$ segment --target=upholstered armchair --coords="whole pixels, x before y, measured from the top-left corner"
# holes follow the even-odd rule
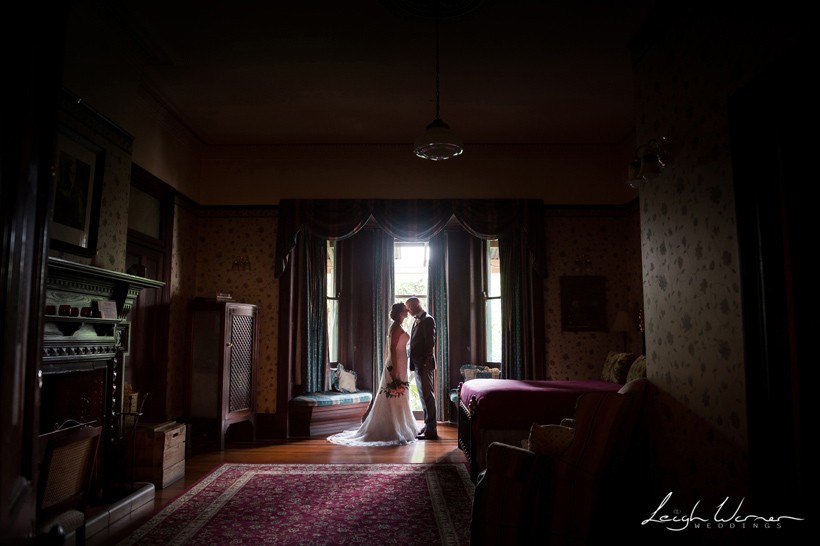
[[[613,530],[624,524],[618,508],[624,506],[624,496],[635,492],[625,487],[629,466],[635,463],[635,432],[646,389],[646,379],[637,379],[626,384],[619,392],[594,392],[582,394],[578,399],[574,419],[565,419],[561,425],[533,425],[527,448],[494,442],[488,447],[486,469],[480,474],[476,484],[471,531],[471,545],[510,544],[588,545],[614,539]]]

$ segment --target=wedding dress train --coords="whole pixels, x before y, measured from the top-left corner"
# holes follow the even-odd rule
[[[345,431],[327,437],[328,441],[337,444],[351,446],[383,446],[404,445],[414,442],[418,433],[417,424],[410,407],[409,388],[399,396],[387,396],[385,392],[394,379],[407,382],[409,373],[407,351],[410,336],[405,332],[401,332],[398,344],[399,349],[395,357],[395,363],[392,372],[387,369],[391,361],[389,335],[387,345],[387,354],[379,385],[374,394],[373,402],[367,417],[358,429]]]

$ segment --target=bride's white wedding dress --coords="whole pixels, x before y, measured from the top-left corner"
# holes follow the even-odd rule
[[[328,441],[337,444],[351,446],[383,446],[404,445],[415,441],[418,433],[417,425],[410,406],[409,390],[405,390],[401,396],[388,397],[381,391],[395,379],[407,382],[409,371],[407,353],[407,346],[409,342],[409,335],[403,331],[399,338],[392,372],[387,369],[391,361],[390,336],[387,340],[387,353],[379,386],[375,391],[372,405],[366,418],[358,429],[345,431],[327,437]]]

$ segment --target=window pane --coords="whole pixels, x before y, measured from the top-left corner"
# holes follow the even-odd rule
[[[502,359],[502,328],[501,305],[501,299],[491,299],[486,301],[485,309],[486,325],[486,353],[488,362],[501,363]]]
[[[336,298],[338,294],[338,277],[336,249],[336,243],[328,240],[327,247],[326,281],[327,297],[327,321],[328,343],[328,350],[330,362],[339,362],[339,324],[338,320],[339,310],[339,303]]]
[[[328,343],[329,357],[330,361],[335,363],[339,361],[338,319],[339,308],[338,310],[338,300],[327,299],[327,311],[328,333]]]
[[[327,246],[327,264],[326,268],[327,272],[327,297],[334,297],[337,295],[336,268],[336,249],[335,242],[328,241]]]
[[[403,301],[412,296],[423,297],[427,296],[427,283],[428,279],[427,268],[428,257],[427,245],[423,243],[396,243],[394,248],[395,264],[395,289],[396,301]]]
[[[485,256],[484,287],[486,297],[485,304],[485,322],[486,358],[488,362],[500,363],[502,358],[502,331],[501,308],[501,279],[499,249],[498,240],[488,240],[485,244],[486,252]]]
[[[487,267],[485,272],[487,285],[486,289],[488,297],[500,297],[501,293],[500,259],[499,254],[498,240],[491,240],[487,242],[487,252],[486,261]]]

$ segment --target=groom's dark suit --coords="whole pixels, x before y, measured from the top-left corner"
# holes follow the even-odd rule
[[[424,413],[425,430],[424,435],[433,437],[437,435],[436,408],[434,388],[436,331],[436,324],[434,318],[423,311],[416,317],[411,331],[410,346],[410,369],[416,371],[416,380]]]

